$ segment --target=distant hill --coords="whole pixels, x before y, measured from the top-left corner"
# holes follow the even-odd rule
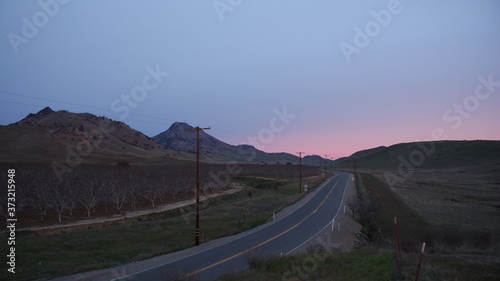
[[[382,150],[386,149],[388,147],[383,146],[379,146],[379,147],[363,150],[356,152],[350,156],[346,157],[344,157],[334,160],[334,165],[337,165],[347,160],[352,160],[364,157]]]
[[[357,152],[351,155],[350,157],[358,158],[367,156],[377,152],[381,150],[383,150],[387,148],[388,147],[383,146],[379,146],[379,147],[363,150]]]
[[[67,111],[55,111],[47,107],[37,113],[29,115],[18,122],[5,126],[0,126],[0,161],[15,162],[39,162],[66,161],[67,157],[72,157],[74,153],[78,155],[83,155],[82,159],[86,162],[110,162],[123,159],[148,158],[178,156],[176,151],[166,149],[162,146],[140,132],[133,129],[124,123],[86,113],[71,113]]]
[[[500,163],[500,141],[475,140],[477,141],[451,141],[429,142],[418,142],[397,144],[387,147],[379,147],[372,149],[360,151],[348,157],[336,160],[333,167],[353,169],[355,162],[357,168],[382,169],[397,169],[401,167],[405,168],[410,165],[416,169],[422,168],[426,169],[464,167]]]
[[[176,122],[171,125],[169,129],[153,137],[152,139],[166,147],[172,149],[179,151],[183,151],[191,153],[196,153],[196,131],[189,124],[181,122]],[[233,151],[234,147],[219,140],[213,137],[204,131],[200,131],[200,149],[204,154],[208,153],[213,154],[223,155],[228,153],[228,149]]]
[[[207,133],[211,131],[200,131],[200,144],[201,158],[207,161],[217,162],[234,161],[241,162],[260,163],[275,164],[298,163],[298,157],[288,153],[268,153],[261,151],[250,145],[240,145],[234,146],[221,141]],[[177,122],[171,125],[169,129],[153,137],[152,139],[170,149],[183,152],[196,153],[196,132],[189,124],[181,122]]]
[[[319,166],[323,166],[325,163],[325,158],[322,157],[318,155],[307,155],[309,156],[304,156],[302,162],[303,163],[307,165]],[[327,164],[330,165],[331,161],[332,160],[326,160],[328,161]]]

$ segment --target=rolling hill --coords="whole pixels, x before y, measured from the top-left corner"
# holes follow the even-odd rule
[[[457,167],[479,166],[483,165],[500,163],[500,141],[475,140],[477,141],[453,141],[423,142],[403,143],[394,145],[387,147],[379,147],[358,152],[350,156],[336,160],[333,165],[337,168],[344,168],[352,169],[356,163],[356,168],[377,169],[395,169],[411,167],[418,169],[452,168]]]

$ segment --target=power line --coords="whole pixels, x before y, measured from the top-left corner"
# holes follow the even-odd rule
[[[0,93],[16,96],[17,96],[34,99],[48,101],[60,103],[70,105],[76,106],[89,108],[103,110],[109,111],[109,109],[85,105],[75,103],[67,102],[60,101],[51,99],[43,98],[27,95],[9,92],[4,91],[0,91]]]
[[[227,130],[222,129],[217,127],[212,127],[218,132],[217,135],[230,140],[237,145],[245,141],[248,137],[247,137],[233,133]],[[8,94],[10,95],[24,97],[34,99],[54,102],[87,108],[99,109],[100,110],[110,111],[110,110],[103,108],[73,103],[58,101],[52,99],[48,99],[30,96],[26,95],[0,91],[0,93]],[[3,100],[0,100],[0,102],[20,105],[33,107],[42,109],[48,105],[31,104],[19,102]],[[165,125],[165,123],[163,122],[148,120],[144,120],[133,118],[127,118],[128,121],[134,121],[144,123],[151,123]],[[130,115],[143,116],[147,118],[152,118],[172,122],[178,122],[172,120],[138,114],[134,114],[130,113]],[[225,132],[229,133],[233,136],[223,133]],[[238,137],[236,138],[232,136]]]
[[[108,108],[105,108],[75,103],[51,99],[38,97],[22,94],[4,91],[0,91],[0,93],[27,98],[53,102],[69,105],[75,106],[100,110],[115,113],[117,113]],[[168,119],[159,117],[140,114],[134,113],[129,113],[129,115],[131,115],[148,118],[161,120],[164,121],[175,122],[175,121]],[[27,105],[29,104],[25,104],[23,105]]]
[[[3,94],[25,98],[58,103],[68,105],[91,109],[104,111],[108,112],[117,113],[109,108],[100,107],[82,104],[58,100],[17,93],[6,91],[0,91],[1,94]],[[216,127],[211,128],[216,130],[217,134],[237,144],[241,144],[248,140],[249,135],[245,136],[237,134],[228,130]],[[134,113],[129,113],[129,115],[133,116],[159,120],[173,123],[178,121],[170,119],[159,117],[140,114]],[[20,102],[1,100],[0,101],[1,102],[29,106],[34,107],[43,108],[48,105],[39,105],[29,104]],[[165,123],[156,121],[135,119],[136,118],[126,118],[127,120],[145,123],[165,124]],[[233,136],[229,136],[229,134]]]
[[[325,154],[325,163],[324,161],[325,165],[324,163],[325,167],[324,170],[325,176],[325,180],[327,176],[327,164],[328,154]]]
[[[10,101],[0,100],[0,102],[10,103],[12,104],[16,104],[30,106],[39,108],[42,107],[43,109],[43,106],[37,105],[35,105],[23,103]]]
[[[227,134],[221,133],[226,131],[216,127],[212,127],[212,129],[215,129],[213,134],[210,134],[213,136],[217,138],[218,139],[224,139],[236,144],[236,145],[240,144],[244,142],[248,139],[248,136],[244,136],[232,133],[231,136]]]
[[[87,108],[100,110],[108,112],[117,113],[108,108],[99,107],[69,102],[58,100],[39,97],[29,95],[10,92],[4,91],[0,91],[0,93],[15,96],[45,101],[55,102],[57,103]],[[134,113],[129,113],[129,115],[164,121],[172,122],[173,123],[179,121],[159,117],[140,114]],[[228,133],[241,139],[246,140],[248,136],[244,136],[233,133],[233,132],[216,127],[212,128],[221,132]],[[43,108],[47,105],[36,105],[17,102],[11,101],[0,100],[0,102],[4,102],[9,103],[29,106]],[[164,123],[156,121],[143,120],[131,118],[127,118],[127,120],[148,123],[164,124]],[[227,139],[231,139],[237,143],[241,143],[241,140],[237,140],[237,139],[226,134],[220,134],[218,135],[223,135]]]
[[[306,152],[297,152],[299,155],[299,193],[302,193],[302,171],[301,164],[302,154]]]
[[[46,106],[40,105],[36,105],[24,103],[10,101],[0,100],[0,102],[15,104],[21,105],[34,107],[39,108],[43,108]],[[131,118],[127,118],[128,120],[140,122],[146,123],[150,123],[163,124],[163,125],[166,123],[159,122],[157,121],[143,120]]]

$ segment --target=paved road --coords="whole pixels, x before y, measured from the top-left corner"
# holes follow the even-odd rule
[[[181,275],[186,274],[195,276],[196,280],[212,280],[225,273],[236,272],[248,268],[247,257],[256,255],[260,256],[285,254],[300,246],[327,226],[337,214],[341,207],[347,184],[351,179],[350,175],[345,173],[338,173],[324,184],[320,188],[309,200],[296,210],[283,218],[267,224],[256,231],[251,231],[246,235],[241,235],[237,238],[193,254],[161,265],[156,267],[140,271],[114,280],[149,280],[154,281],[169,280],[177,274]]]

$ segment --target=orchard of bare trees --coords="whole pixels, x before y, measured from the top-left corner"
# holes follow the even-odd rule
[[[44,222],[48,216],[61,222],[68,218],[92,218],[99,214],[110,215],[139,208],[154,208],[159,204],[193,198],[196,181],[195,165],[186,163],[165,166],[145,165],[118,166],[114,165],[80,165],[61,181],[57,177],[50,164],[0,164],[0,181],[7,184],[7,169],[16,169],[16,213],[27,215],[33,220]],[[229,165],[217,164],[202,164],[200,170],[201,190],[203,194],[219,192],[230,187],[235,176],[250,176],[276,178],[298,178],[298,167],[291,165],[270,165],[236,164]],[[4,188],[0,194],[0,215],[6,217],[7,203],[7,192]],[[316,175],[320,172],[317,167],[303,166],[302,173],[304,177]]]

